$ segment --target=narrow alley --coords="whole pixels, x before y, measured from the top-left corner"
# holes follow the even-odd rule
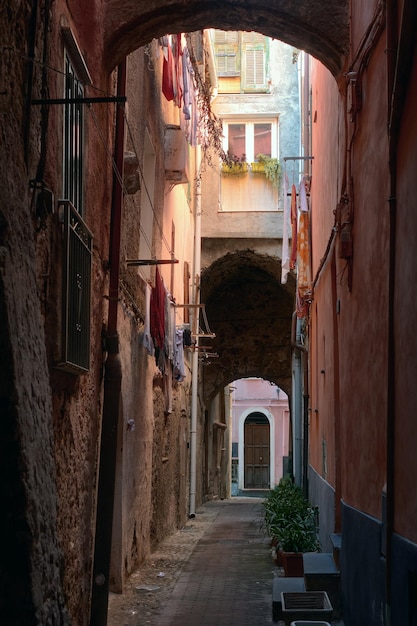
[[[333,577],[333,607],[317,607],[325,623],[339,615],[345,626],[417,626],[417,384],[417,338],[415,327],[417,268],[417,0],[244,0],[93,0],[4,0],[0,12],[0,170],[2,185],[0,208],[0,498],[1,505],[0,626],[252,626],[278,624],[288,553],[295,553],[304,569],[294,575],[303,589],[324,594],[320,577]],[[282,554],[282,569],[273,559],[271,539]],[[261,497],[265,497],[265,533],[260,525]],[[267,502],[279,494],[269,519]]]
[[[265,626],[272,624],[283,626],[285,621],[273,622],[272,595],[274,577],[282,576],[283,572],[274,561],[269,539],[262,530],[263,508],[261,498],[238,497],[227,500],[208,501],[198,509],[196,517],[188,521],[184,527],[166,539],[160,547],[132,576],[123,595],[111,594],[109,606],[108,626],[209,626]],[[343,626],[343,622],[334,620],[331,626]]]

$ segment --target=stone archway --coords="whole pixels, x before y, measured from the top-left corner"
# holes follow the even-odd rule
[[[205,304],[210,328],[216,335],[212,342],[212,348],[219,356],[204,367],[204,398],[207,403],[228,384],[236,379],[254,376],[266,379],[278,385],[289,395],[291,394],[291,322],[294,304],[294,277],[290,276],[286,285],[280,285],[281,263],[277,257],[259,254],[249,250],[245,250],[227,254],[216,261],[202,273],[202,300]]]
[[[306,51],[321,61],[337,77],[341,72],[343,65],[343,58],[349,48],[349,17],[347,0],[334,0],[324,3],[319,0],[301,0],[295,4],[292,0],[266,0],[261,4],[252,0],[242,3],[238,0],[229,0],[219,3],[209,0],[195,0],[185,3],[174,0],[149,0],[145,3],[134,0],[108,0],[106,7],[104,41],[104,58],[106,67],[111,70],[128,54],[152,39],[170,32],[190,32],[211,27],[235,30],[238,23],[239,30],[258,31]]]

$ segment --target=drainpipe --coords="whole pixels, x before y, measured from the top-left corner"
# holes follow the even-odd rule
[[[198,409],[198,338],[199,318],[200,288],[201,258],[201,146],[197,143],[196,150],[196,180],[195,213],[194,260],[193,311],[193,328],[195,336],[195,348],[192,355],[192,386],[191,409],[190,450],[190,489],[189,518],[195,517],[196,505],[196,473],[197,451],[197,431]]]
[[[308,405],[309,400],[308,391],[308,375],[307,356],[308,352],[306,347],[300,343],[301,323],[294,310],[292,317],[291,338],[291,344],[294,349],[293,364],[293,370],[294,374],[293,383],[293,413],[294,417],[293,426],[293,465],[294,479],[296,484],[303,487],[304,493],[307,497],[308,491]],[[304,362],[303,382],[302,381],[302,362]]]
[[[394,314],[396,239],[396,216],[397,204],[396,191],[397,145],[398,139],[393,110],[395,82],[395,71],[397,59],[398,41],[397,26],[397,0],[388,0],[386,5],[387,69],[388,122],[389,170],[390,179],[389,202],[389,247],[388,300],[388,326],[387,415],[386,435],[387,439],[386,524],[386,626],[391,625],[391,589],[392,567],[392,538],[394,530],[395,488],[394,466],[395,462],[395,353]]]
[[[104,393],[98,485],[92,592],[90,626],[106,626],[107,622],[110,566],[116,463],[118,426],[122,376],[117,325],[119,290],[121,215],[123,198],[122,182],[123,178],[125,125],[124,120],[124,107],[119,102],[116,113],[115,152],[115,171],[113,175],[113,189],[110,231],[108,324],[105,338],[107,354],[104,377]],[[119,96],[126,96],[126,59],[118,67],[117,91]],[[120,173],[120,180],[116,174]]]

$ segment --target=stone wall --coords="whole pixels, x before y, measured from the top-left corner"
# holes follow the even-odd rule
[[[1,128],[0,173],[3,182],[0,204],[0,343],[1,347],[0,404],[2,427],[0,458],[1,493],[3,510],[1,530],[4,541],[0,570],[1,589],[0,618],[1,623],[50,624],[68,624],[69,620],[65,607],[62,576],[63,560],[56,534],[57,506],[56,468],[54,459],[52,406],[44,327],[38,289],[35,238],[37,224],[33,210],[34,194],[28,182],[35,177],[40,164],[39,141],[40,110],[34,110],[29,121],[25,114],[29,95],[26,87],[29,67],[27,55],[42,56],[42,29],[30,31],[34,38],[27,41],[25,32],[31,20],[40,17],[28,5],[16,4],[1,12],[0,37],[2,44],[0,112]],[[35,71],[32,84],[35,92],[40,89],[40,73]],[[46,9],[44,3],[39,3],[39,15]]]

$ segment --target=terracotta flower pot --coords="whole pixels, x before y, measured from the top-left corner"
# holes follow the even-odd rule
[[[303,554],[298,552],[283,552],[282,554],[283,564],[285,576],[290,577],[303,577],[304,573],[303,560]]]

